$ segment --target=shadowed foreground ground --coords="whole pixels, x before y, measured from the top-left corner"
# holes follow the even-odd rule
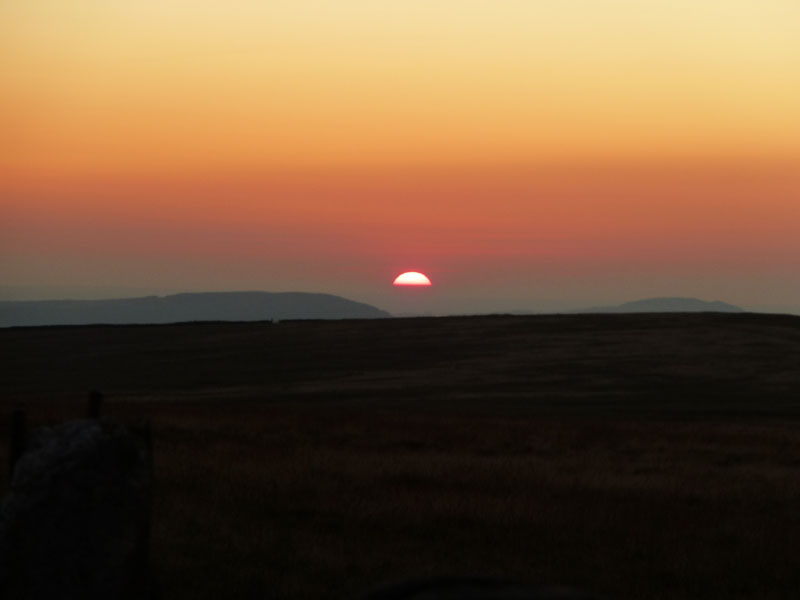
[[[782,316],[709,314],[497,317],[263,324],[195,324],[163,326],[0,329],[0,359],[11,368],[0,384],[5,414],[15,400],[25,400],[34,419],[54,421],[82,414],[85,390],[97,386],[109,395],[106,412],[131,423],[146,416],[154,419],[157,469],[153,547],[165,598],[354,597],[385,582],[412,576],[474,574],[508,577],[535,583],[566,584],[618,598],[794,598],[800,582],[800,319]]]

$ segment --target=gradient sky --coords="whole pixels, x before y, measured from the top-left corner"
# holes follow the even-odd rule
[[[112,294],[120,287],[148,291],[218,290],[325,291],[372,303],[394,311],[553,310],[669,294],[719,299],[750,307],[800,311],[800,3],[795,0],[300,0],[267,2],[252,0],[3,0],[0,14],[0,293],[35,296]],[[410,296],[392,287],[392,279],[403,270],[425,271],[435,283],[426,296]]]

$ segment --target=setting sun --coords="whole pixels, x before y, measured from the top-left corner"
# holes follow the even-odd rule
[[[431,286],[432,284],[429,278],[425,275],[421,273],[412,271],[403,273],[394,279],[393,285],[398,286]]]

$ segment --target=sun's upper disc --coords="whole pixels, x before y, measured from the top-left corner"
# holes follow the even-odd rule
[[[411,271],[403,273],[395,278],[393,285],[400,286],[428,286],[432,285],[430,279],[425,275],[418,272]]]

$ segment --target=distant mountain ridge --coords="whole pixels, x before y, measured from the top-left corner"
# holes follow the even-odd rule
[[[286,292],[255,292],[230,292],[184,293],[166,296],[153,296],[105,300],[0,301],[0,327],[48,325],[119,324],[165,323],[189,321],[245,321],[303,319],[335,319],[384,318],[392,315],[369,304],[357,302],[338,296],[320,293]]]
[[[720,301],[706,301],[690,297],[657,297],[628,302],[615,306],[602,306],[570,311],[574,313],[631,313],[656,312],[745,312],[743,308]]]

